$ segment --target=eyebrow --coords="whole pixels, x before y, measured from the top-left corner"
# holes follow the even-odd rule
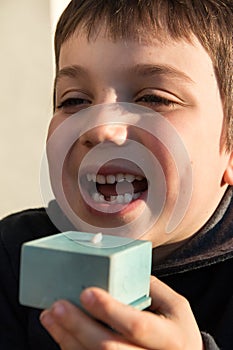
[[[187,74],[180,70],[176,68],[169,65],[161,64],[154,64],[156,65],[150,64],[142,64],[144,65],[139,64],[131,68],[132,73],[147,77],[155,75],[167,76],[169,78],[174,78],[176,79],[185,81],[185,82],[194,84],[194,81]]]
[[[161,64],[138,64],[133,66],[126,70],[135,75],[135,74],[144,77],[150,77],[156,75],[166,76],[169,78],[173,78],[184,81],[190,84],[194,84],[194,81],[187,74],[180,70],[176,68],[169,65]],[[77,65],[74,65],[62,68],[57,74],[55,78],[55,87],[59,81],[64,77],[68,77],[74,79],[76,79],[81,76],[83,77],[88,75],[88,70],[81,66]]]
[[[55,85],[54,83],[55,87],[59,81],[64,77],[68,77],[74,79],[78,78],[80,76],[86,76],[88,75],[88,71],[83,67],[77,65],[73,65],[71,66],[65,67],[58,71],[58,72],[55,78]]]

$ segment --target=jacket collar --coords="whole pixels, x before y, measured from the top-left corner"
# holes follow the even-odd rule
[[[233,257],[233,187],[229,187],[223,197],[219,205],[213,215],[203,227],[191,238],[182,246],[174,252],[162,262],[157,264],[152,264],[152,273],[161,276],[173,274],[191,270],[207,266]],[[153,250],[153,257],[156,253],[156,250]]]

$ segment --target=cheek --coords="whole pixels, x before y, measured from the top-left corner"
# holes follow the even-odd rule
[[[177,177],[177,166],[176,162],[178,158],[178,156],[174,150],[175,148],[175,144],[172,150],[169,150],[169,149],[168,145],[162,144],[159,140],[154,137],[149,135],[149,137],[147,134],[146,138],[147,142],[144,144],[146,148],[150,151],[161,166],[163,170],[165,177],[168,178],[171,176],[175,177],[176,175]]]
[[[216,119],[213,113],[212,114],[213,120],[210,120],[209,115],[207,110],[205,115],[201,110],[195,112],[195,118],[191,118],[186,120],[182,119],[182,123],[177,123],[175,127],[182,141],[184,150],[185,149],[189,159],[189,163],[192,168],[193,181],[203,188],[203,185],[210,187],[209,186],[208,182],[214,180],[216,186],[216,178],[218,182],[222,174],[223,166],[223,157],[221,154],[221,134],[222,126],[220,118]],[[184,161],[184,168],[187,164]]]
[[[47,138],[47,142],[49,138],[49,136],[50,138],[53,133],[65,119],[65,118],[62,117],[55,113],[53,117],[50,122],[48,129]]]
[[[68,176],[69,178],[71,177],[76,180],[78,177],[78,173],[80,166],[81,163],[84,156],[83,151],[82,153],[82,148],[80,145],[79,141],[76,141],[70,149],[67,154],[64,162],[63,171],[63,177]]]

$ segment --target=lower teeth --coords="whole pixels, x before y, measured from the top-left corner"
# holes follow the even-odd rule
[[[111,196],[106,199],[103,195],[98,192],[96,192],[92,194],[92,198],[95,202],[102,203],[110,203],[127,204],[131,202],[133,200],[135,200],[141,196],[142,192],[134,193],[133,195],[129,193],[125,193],[124,195]]]

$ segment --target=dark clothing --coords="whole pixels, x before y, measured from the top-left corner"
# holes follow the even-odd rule
[[[218,349],[233,350],[233,282],[232,278],[233,266],[233,206],[232,189],[229,188],[216,212],[203,228],[179,249],[171,254],[164,264],[152,266],[152,274],[159,278],[176,291],[188,299],[190,303],[200,329],[203,333],[206,350],[214,350]],[[10,216],[0,222],[0,301],[1,314],[0,333],[0,350],[54,350],[59,348],[40,324],[38,319],[41,310],[21,306],[18,301],[19,268],[20,254],[20,249],[23,242],[58,233],[58,231],[48,218],[45,209],[24,211]]]

